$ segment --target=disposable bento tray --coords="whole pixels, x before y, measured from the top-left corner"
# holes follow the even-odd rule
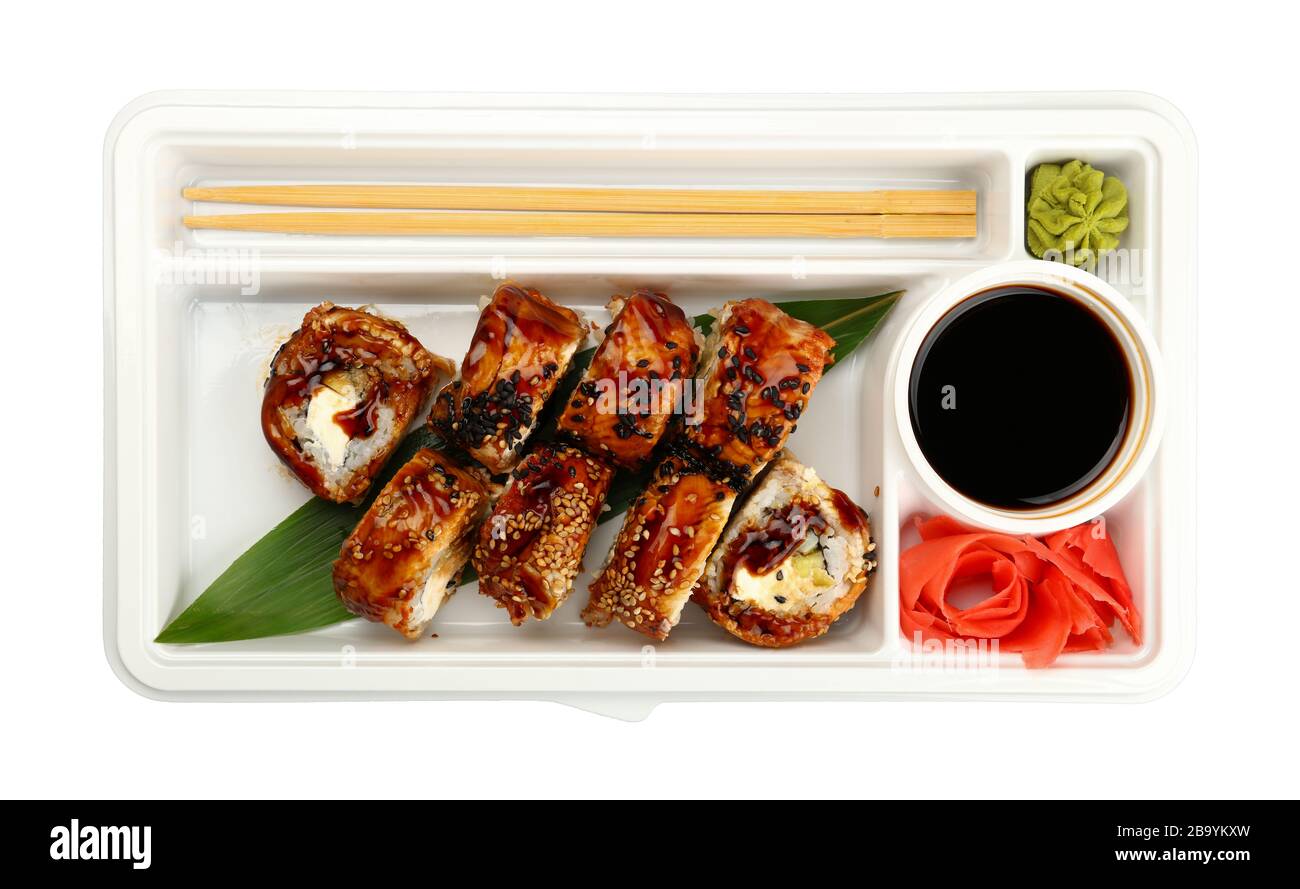
[[[1129,93],[857,96],[561,96],[215,92],[149,94],[125,107],[108,131],[105,149],[105,641],[110,662],[123,681],[146,696],[172,700],[441,699],[546,699],[633,718],[664,701],[797,699],[1146,700],[1173,687],[1189,667],[1194,641],[1194,454],[1196,157],[1193,138],[1180,113],[1159,98]],[[318,301],[373,305],[404,322],[430,350],[459,360],[475,324],[479,297],[509,277],[602,320],[607,297],[642,285],[665,290],[689,312],[703,312],[734,296],[793,298],[908,291],[868,341],[823,380],[789,447],[870,512],[881,565],[867,595],[825,638],[783,651],[749,647],[718,630],[691,604],[667,642],[655,644],[618,626],[592,631],[578,618],[590,570],[552,620],[515,629],[487,598],[463,588],[435,619],[438,638],[409,643],[385,627],[355,620],[306,634],[202,645],[158,645],[153,638],[235,558],[309,496],[264,445],[257,418],[267,363],[277,344]],[[1167,424],[1158,457],[1136,490],[1105,517],[1150,628],[1140,647],[1120,636],[1106,652],[1064,655],[1051,669],[1030,670],[1009,653],[980,669],[957,669],[924,657],[899,630],[897,559],[909,515],[931,512],[904,457],[885,386],[906,319],[927,295],[982,266],[1030,258],[1024,239],[1025,177],[1034,164],[1082,156],[1129,185],[1132,223],[1125,240],[1142,268],[1112,283],[1139,308],[1156,334],[1166,367]],[[927,187],[976,189],[980,208],[978,237],[966,240],[647,239],[314,237],[184,230],[184,185],[256,182],[415,182],[853,189]],[[614,521],[597,529],[585,564],[598,566],[618,527]]]

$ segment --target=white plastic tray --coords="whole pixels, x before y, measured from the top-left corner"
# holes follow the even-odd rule
[[[1159,99],[1134,93],[807,97],[473,96],[310,93],[167,93],[146,96],[122,110],[106,138],[106,400],[105,631],[108,656],[121,679],[143,694],[164,699],[485,698],[548,699],[633,718],[660,701],[730,699],[1148,699],[1170,689],[1186,671],[1193,650],[1194,375],[1196,167],[1193,139],[1179,112]],[[200,646],[157,645],[151,639],[236,556],[307,498],[262,442],[257,419],[266,362],[279,342],[317,302],[374,303],[405,322],[429,349],[459,360],[474,324],[478,298],[508,276],[598,317],[608,296],[638,285],[665,289],[689,311],[703,311],[736,296],[813,297],[826,290],[865,295],[904,287],[909,293],[853,359],[826,376],[790,446],[871,512],[881,570],[858,607],[821,640],[781,652],[751,648],[718,631],[691,605],[669,641],[655,646],[619,627],[590,631],[577,618],[587,578],[552,620],[514,629],[492,602],[467,587],[438,614],[438,639],[409,644],[384,627],[354,621],[304,635]],[[1109,652],[1065,656],[1050,670],[1025,670],[1013,654],[978,669],[958,669],[917,655],[898,631],[896,560],[905,517],[929,509],[907,470],[883,388],[900,329],[925,296],[979,266],[1029,257],[1022,240],[1025,174],[1035,163],[1077,156],[1119,175],[1130,188],[1132,225],[1126,241],[1142,265],[1114,284],[1139,306],[1156,332],[1168,371],[1168,423],[1158,459],[1136,491],[1106,517],[1151,630],[1141,649],[1120,641]],[[183,230],[182,186],[257,181],[407,181],[838,188],[963,187],[979,191],[980,235],[971,241],[670,240],[313,238]],[[614,521],[594,535],[586,563],[597,566],[617,527]]]

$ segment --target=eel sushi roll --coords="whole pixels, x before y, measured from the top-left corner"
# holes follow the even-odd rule
[[[769,467],[736,513],[711,557],[693,597],[714,622],[744,642],[767,647],[786,647],[824,634],[838,618],[851,609],[867,585],[875,564],[867,515],[844,494],[826,485],[812,469],[785,454]]]
[[[450,416],[442,420],[441,430],[493,474],[506,473],[514,466],[548,399],[554,392],[588,331],[578,313],[553,302],[539,292],[508,283],[498,287],[481,314],[458,378],[446,395]]]
[[[582,555],[602,509],[614,470],[575,447],[540,445],[518,464],[505,491],[480,529],[472,560],[482,593],[496,600],[499,607],[506,609],[516,627],[530,617],[545,621],[567,597],[581,568]]]
[[[685,425],[684,440],[701,455],[715,461],[733,475],[739,484],[746,485],[779,453],[796,426],[826,367],[833,361],[834,339],[816,326],[793,318],[761,298],[728,302],[720,311],[704,351],[700,379],[703,389],[697,414]]]
[[[561,433],[597,456],[634,470],[644,464],[681,406],[684,382],[693,378],[700,352],[699,336],[682,310],[660,293],[640,290],[627,297],[614,297],[607,306],[614,317],[579,384],[569,396],[557,423]]]
[[[630,628],[661,641],[668,637],[706,566],[709,554],[722,534],[737,494],[733,488],[709,474],[706,468],[685,453],[668,457],[655,468],[646,492],[632,504],[601,572],[589,587],[590,598],[582,617],[589,626],[605,626],[616,620]]]
[[[425,448],[417,452],[385,486],[341,548],[340,555],[333,567],[333,586],[341,602],[351,612],[372,621],[385,623],[412,639],[421,636],[444,601],[453,594],[463,568],[470,556],[477,527],[487,510],[489,498],[479,478],[439,452]]]
[[[275,354],[266,383],[260,418],[265,438],[272,450],[315,495],[338,503],[362,500],[372,482],[440,382],[451,375],[453,363],[427,351],[400,323],[362,311],[341,307],[325,302],[306,313],[302,325]]]

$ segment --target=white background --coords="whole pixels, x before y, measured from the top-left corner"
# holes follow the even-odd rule
[[[4,258],[0,350],[5,359],[3,555],[0,723],[0,796],[608,795],[717,796],[805,793],[910,797],[1297,795],[1295,618],[1300,609],[1296,503],[1300,294],[1295,282],[1300,174],[1295,128],[1296,22],[1283,4],[1171,4],[813,3],[559,3],[312,3],[293,6],[230,1],[198,4],[10,4],[1,57],[0,221]],[[1135,89],[1158,93],[1182,108],[1200,139],[1201,177],[1198,651],[1183,685],[1156,703],[1120,706],[904,704],[667,705],[636,725],[543,703],[191,705],[151,703],[123,687],[106,666],[101,635],[101,194],[102,138],[116,110],[140,93],[165,88],[271,88],[506,91],[892,92],[974,90]],[[659,775],[625,782],[617,763],[624,756],[661,763]]]

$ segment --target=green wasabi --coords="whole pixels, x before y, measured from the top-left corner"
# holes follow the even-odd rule
[[[1073,160],[1063,165],[1042,164],[1033,169],[1027,206],[1027,243],[1034,256],[1069,262],[1077,266],[1092,266],[1098,257],[1118,246],[1120,234],[1128,227],[1127,190],[1121,181],[1079,160]]]

